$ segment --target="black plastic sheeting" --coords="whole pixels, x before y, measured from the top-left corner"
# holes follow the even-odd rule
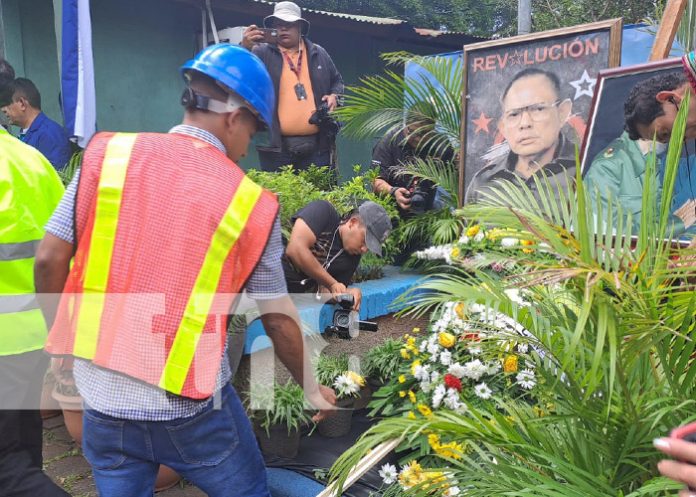
[[[311,436],[302,436],[298,455],[293,459],[288,459],[276,457],[265,457],[266,466],[291,470],[325,485],[328,482],[318,479],[315,470],[321,470],[325,474],[342,453],[352,447],[357,439],[375,422],[366,417],[367,410],[359,410],[353,414],[351,432],[343,437],[333,438],[324,437],[315,430]],[[366,473],[362,478],[343,493],[344,497],[365,497],[382,495],[378,490],[382,485],[382,480],[378,473],[382,465],[388,462],[395,465],[398,458],[392,453],[386,457]]]

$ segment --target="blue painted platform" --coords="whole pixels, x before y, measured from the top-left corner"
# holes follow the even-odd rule
[[[424,276],[417,273],[403,271],[400,267],[384,266],[384,277],[377,280],[371,280],[356,284],[362,291],[362,300],[360,314],[360,320],[370,320],[402,309],[403,305],[396,302],[397,298],[416,284]],[[322,333],[326,326],[331,325],[335,305],[325,305],[315,300],[314,294],[302,295],[301,300],[295,299],[299,314],[304,326],[304,334],[313,334]],[[248,325],[244,351],[245,355],[271,347],[271,342],[267,336],[260,320],[256,319]]]

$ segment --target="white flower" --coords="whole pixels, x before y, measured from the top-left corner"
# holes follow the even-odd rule
[[[459,399],[459,393],[454,389],[448,389],[447,394],[444,399],[445,406],[450,409],[455,411],[461,408],[462,405]]]
[[[431,374],[431,380],[429,380],[433,383],[435,383],[439,380],[440,376],[440,373],[437,371],[433,371]]]
[[[451,486],[444,492],[443,496],[446,497],[455,497],[460,495],[460,489],[456,486]]]
[[[465,364],[464,369],[464,376],[471,379],[475,381],[479,380],[487,371],[487,368],[480,360],[476,359]]]
[[[479,242],[483,240],[485,238],[485,234],[482,232],[484,231],[480,231],[475,235],[474,240],[475,242]]]
[[[382,478],[384,485],[390,485],[397,481],[398,475],[397,468],[393,465],[387,463],[382,466],[379,472],[379,476]]]
[[[360,390],[360,386],[348,375],[344,373],[338,376],[335,381],[333,385],[337,391],[340,397],[346,397],[353,396],[357,395]]]
[[[510,301],[520,306],[529,306],[529,302],[525,301],[519,289],[513,288],[509,288],[503,292],[509,297]]]
[[[479,355],[483,352],[482,351],[481,347],[477,346],[473,346],[468,348],[468,352],[472,355],[477,356],[475,355]]]
[[[414,368],[414,377],[419,381],[430,381],[430,366],[426,365],[419,365]]]
[[[470,240],[470,239],[467,235],[463,235],[459,240],[459,244],[469,244]]]
[[[438,343],[438,335],[434,335],[429,339],[427,347],[427,351],[431,356],[436,357],[440,350],[440,346]],[[437,359],[431,359],[434,361]]]
[[[445,350],[440,353],[440,363],[445,366],[449,366],[451,364],[452,356],[451,352],[447,350]]]
[[[432,398],[432,405],[434,409],[438,409],[440,406],[446,394],[446,387],[443,385],[438,385],[435,389]]]
[[[432,387],[432,385],[430,381],[429,380],[425,381],[425,380],[420,383],[420,387],[421,391],[425,393],[429,393],[431,391]]]
[[[516,377],[517,382],[521,387],[525,389],[530,390],[536,385],[536,381],[534,371],[526,369],[517,374]]]
[[[517,351],[522,354],[526,354],[528,352],[529,346],[528,344],[524,343],[518,343],[517,347]]]
[[[506,237],[501,239],[501,246],[504,247],[512,247],[518,245],[519,241],[519,240],[515,238]]]
[[[460,379],[465,376],[466,370],[466,368],[459,363],[455,363],[450,365],[448,369],[448,373]]]
[[[485,400],[490,398],[492,394],[492,390],[484,383],[479,383],[481,384],[477,384],[474,388],[474,391],[477,396]]]
[[[490,375],[494,375],[500,371],[501,367],[500,363],[496,361],[492,361],[487,364],[487,374]]]

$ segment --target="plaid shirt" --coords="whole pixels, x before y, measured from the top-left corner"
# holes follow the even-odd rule
[[[75,359],[74,374],[77,386],[87,406],[107,415],[123,419],[150,421],[164,421],[192,416],[203,410],[213,398],[198,401],[174,395],[156,387],[115,372],[96,366],[92,362],[80,359]],[[257,300],[277,298],[286,295],[287,291],[281,261],[283,249],[279,219],[276,218],[267,246],[245,289],[249,296]],[[79,176],[79,169],[46,227],[47,232],[67,242],[74,244],[74,206]],[[171,129],[169,133],[177,133],[195,137],[208,143],[225,152],[225,148],[221,141],[207,131],[189,125],[179,125]],[[226,347],[216,381],[216,393],[231,379]]]

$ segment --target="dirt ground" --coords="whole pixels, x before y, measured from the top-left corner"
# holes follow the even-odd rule
[[[47,419],[44,423],[44,467],[48,475],[74,497],[98,497],[89,466],[65,428],[62,416]],[[405,318],[397,319],[391,315],[378,318],[379,332],[362,332],[358,338],[353,340],[345,340],[335,337],[312,342],[316,347],[323,348],[323,353],[331,355],[346,353],[358,360],[370,349],[391,337],[399,337],[417,327],[424,329],[428,321],[424,318],[418,319]],[[243,357],[234,381],[235,386],[240,393],[247,391],[251,376],[254,375],[254,381],[267,376],[274,370],[278,380],[282,381],[288,378],[289,374],[281,364],[276,364],[274,368],[269,366],[273,364],[271,351],[261,351],[252,357],[248,356]],[[204,493],[186,482],[181,482],[172,488],[158,493],[164,497],[203,497]]]

